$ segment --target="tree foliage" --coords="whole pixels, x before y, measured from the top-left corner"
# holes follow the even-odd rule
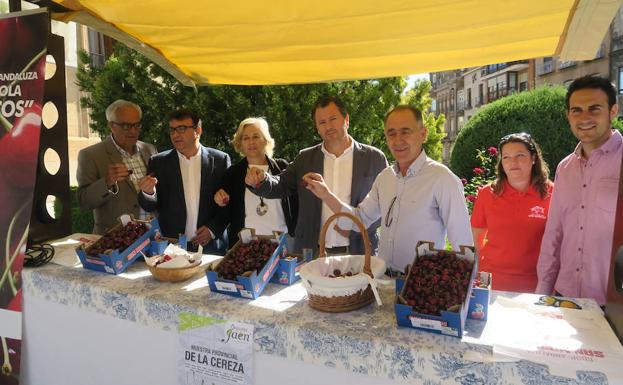
[[[423,146],[428,157],[436,160],[441,161],[443,145],[441,141],[445,135],[444,129],[445,117],[442,113],[437,117],[432,113],[428,112],[432,104],[432,99],[430,96],[430,91],[432,84],[427,80],[419,80],[415,82],[414,87],[407,92],[403,97],[403,103],[411,105],[423,112],[423,116],[424,126],[428,128],[428,132],[426,141]]]
[[[250,116],[264,116],[269,123],[271,132],[276,142],[275,155],[292,160],[301,149],[318,143],[320,139],[313,125],[311,117],[311,110],[317,98],[324,95],[337,95],[347,103],[350,119],[350,133],[358,141],[381,148],[388,154],[383,131],[383,116],[390,108],[398,103],[406,81],[399,77],[371,80],[299,85],[275,86],[241,86],[219,85],[196,88],[182,86],[177,80],[143,56],[118,43],[113,54],[102,67],[90,67],[86,51],[79,54],[78,83],[81,90],[89,93],[81,101],[84,106],[90,108],[91,128],[101,136],[109,135],[104,113],[106,106],[120,97],[139,104],[143,110],[142,140],[154,143],[160,151],[171,147],[167,131],[166,113],[176,108],[185,107],[198,111],[203,123],[202,143],[234,154],[230,141],[240,120]]]

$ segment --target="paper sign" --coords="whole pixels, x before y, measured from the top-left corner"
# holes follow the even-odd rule
[[[253,232],[250,230],[252,229],[243,228],[239,233],[239,237],[242,241],[242,243],[246,244],[252,241],[253,239]]]
[[[442,321],[429,319],[413,316],[409,316],[409,318],[413,327],[417,327],[422,328],[441,331],[443,326],[445,326],[445,322],[442,323]]]
[[[119,217],[119,218],[123,226],[125,226],[129,223],[131,222],[131,218],[128,214],[124,214]]]
[[[216,288],[221,291],[233,292],[237,292],[238,290],[235,284],[226,282],[216,281],[215,284]]]
[[[505,361],[510,357],[542,363],[548,366],[550,374],[571,378],[575,378],[579,370],[605,373],[609,384],[623,384],[623,372],[620,367],[623,360],[623,349],[602,314],[589,309],[582,310],[545,307],[533,304],[538,301],[539,296],[531,294],[522,294],[514,298],[498,296],[489,308],[489,317],[479,341],[493,346],[493,361],[498,357]]]
[[[208,317],[204,317],[189,313],[179,313],[179,320],[178,383],[182,385],[240,385],[244,384],[251,385],[253,378],[253,346],[254,326],[249,324],[234,322]]]

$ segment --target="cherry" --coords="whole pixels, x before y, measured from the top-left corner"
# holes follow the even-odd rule
[[[462,304],[465,298],[473,264],[466,260],[458,258],[454,253],[443,251],[436,254],[420,256],[410,270],[410,275],[407,277],[403,294],[408,304],[417,311],[428,314],[439,315],[441,311]]]

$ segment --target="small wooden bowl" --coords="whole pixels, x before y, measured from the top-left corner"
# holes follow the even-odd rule
[[[179,282],[187,280],[195,275],[202,270],[201,260],[197,260],[193,265],[187,267],[175,268],[159,268],[156,266],[148,266],[151,273],[155,278],[161,281],[172,282]]]

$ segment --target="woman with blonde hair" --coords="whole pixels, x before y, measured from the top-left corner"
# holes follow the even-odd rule
[[[296,195],[287,197],[283,199],[266,199],[253,194],[246,186],[244,181],[248,167],[256,167],[274,175],[281,173],[288,166],[289,162],[283,159],[276,159],[272,158],[275,142],[270,134],[267,121],[263,118],[252,117],[243,120],[239,125],[232,141],[234,148],[244,157],[239,162],[231,166],[224,174],[221,187],[216,193],[214,197],[216,204],[225,209],[224,213],[229,223],[228,236],[232,247],[238,239],[238,232],[245,227],[255,229],[257,235],[268,235],[275,231],[287,232],[290,236],[294,236],[298,208]]]
[[[497,290],[532,293],[536,290],[537,278],[536,268],[541,241],[544,233],[553,184],[548,178],[548,169],[538,145],[529,134],[523,132],[508,135],[502,138],[498,147],[497,178],[491,183],[480,190],[474,205],[471,221],[474,243],[479,256],[479,270],[492,273],[492,287]]]

